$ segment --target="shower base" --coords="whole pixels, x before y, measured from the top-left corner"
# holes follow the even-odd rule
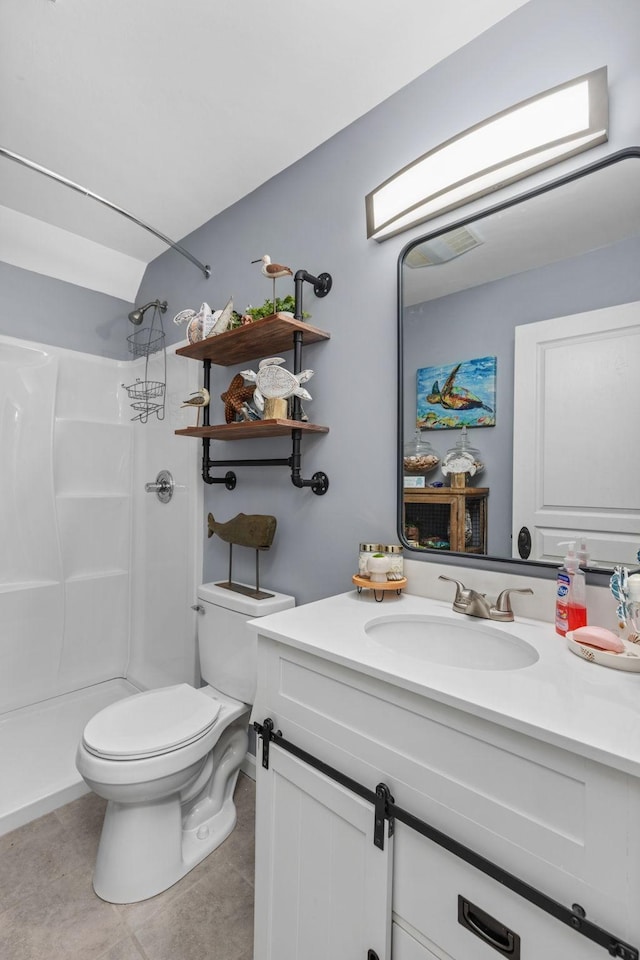
[[[87,787],[75,768],[75,752],[84,727],[91,716],[103,708],[138,691],[137,687],[123,679],[114,679],[0,715],[0,763],[2,786],[0,790],[0,836],[88,792]]]

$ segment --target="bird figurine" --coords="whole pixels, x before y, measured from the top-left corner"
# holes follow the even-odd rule
[[[262,258],[252,261],[252,263],[262,262],[261,271],[263,275],[273,281],[273,314],[277,312],[276,307],[275,284],[276,279],[287,276],[293,276],[292,272],[289,267],[276,263],[272,263],[270,256],[265,254]]]
[[[197,416],[196,427],[200,426],[200,411],[210,403],[210,395],[208,390],[203,387],[191,394],[190,397],[181,404],[181,408],[188,407],[195,407],[197,410]]]

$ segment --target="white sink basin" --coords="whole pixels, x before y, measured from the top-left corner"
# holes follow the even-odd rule
[[[366,623],[364,629],[371,640],[392,651],[419,660],[452,667],[481,670],[516,670],[532,665],[538,660],[538,653],[533,646],[512,632],[494,627],[487,620],[470,619],[467,623],[433,615],[396,615],[377,618]]]

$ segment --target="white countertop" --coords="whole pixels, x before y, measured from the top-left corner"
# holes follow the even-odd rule
[[[519,617],[511,624],[478,619],[452,612],[450,603],[406,594],[387,593],[383,602],[376,604],[370,591],[353,591],[251,621],[252,628],[262,635],[469,713],[640,777],[640,673],[630,673],[593,664],[571,653],[551,623]],[[539,658],[534,664],[516,670],[488,670],[446,666],[405,655],[381,645],[367,635],[365,625],[373,619],[397,616],[435,615],[470,625],[490,625],[492,629],[513,633],[536,648]]]

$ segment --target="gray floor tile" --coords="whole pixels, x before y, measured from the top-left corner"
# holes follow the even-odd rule
[[[148,960],[148,959],[133,937],[127,937],[126,939],[116,944],[98,957],[90,959],[93,960]]]
[[[66,960],[84,960],[88,957],[96,957],[127,936],[128,931],[110,904],[106,904],[98,899],[91,888],[90,873],[83,867],[50,883],[31,895],[23,897],[19,903],[0,914],[0,956],[18,960],[50,960],[55,957]]]
[[[238,824],[228,840],[171,889],[144,903],[118,906],[102,902],[93,892],[91,879],[105,803],[91,793],[0,838],[0,957],[15,960],[193,960],[251,960],[253,932],[253,852],[255,788],[253,781],[241,774],[236,790]]]
[[[220,861],[217,868],[207,872],[198,883],[137,929],[135,935],[150,960],[175,960],[179,957],[191,960],[240,960],[252,939],[253,889],[241,876]]]
[[[60,878],[82,866],[89,867],[89,862],[76,845],[69,842],[69,833],[52,812],[0,838],[0,913],[21,902],[26,895],[32,896]]]

